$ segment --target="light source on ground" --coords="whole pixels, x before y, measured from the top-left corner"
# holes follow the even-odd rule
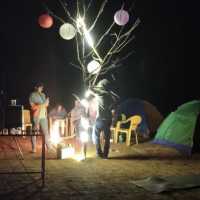
[[[52,126],[53,126],[50,133],[50,141],[55,145],[57,145],[60,141],[61,143],[61,139],[59,129],[59,121],[55,120]]]
[[[98,73],[100,71],[101,67],[100,63],[98,61],[94,60],[90,61],[92,62],[89,62],[88,66],[87,64],[87,69],[89,73],[94,74]]]
[[[74,160],[79,161],[85,160],[85,156],[82,154],[76,154],[78,155],[74,155],[73,158]]]
[[[59,33],[62,38],[66,40],[70,40],[74,38],[76,34],[76,30],[74,26],[73,25],[69,23],[66,23],[62,25],[61,26],[59,30]]]
[[[122,26],[126,25],[128,23],[129,19],[129,13],[125,10],[121,9],[117,11],[114,16],[114,20],[117,25]]]
[[[74,158],[73,157],[75,153],[75,149],[71,146],[69,146],[67,147],[60,148],[60,153],[59,151],[60,155],[60,159]]]

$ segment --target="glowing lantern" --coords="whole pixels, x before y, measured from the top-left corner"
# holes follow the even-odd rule
[[[129,13],[126,11],[122,9],[119,10],[115,13],[114,18],[115,23],[119,25],[119,26],[123,26],[127,24],[129,20]]]
[[[53,19],[50,15],[46,14],[41,14],[43,15],[39,16],[38,22],[41,27],[44,28],[50,28],[53,24]]]
[[[74,38],[76,34],[76,30],[72,24],[66,23],[62,25],[59,30],[59,33],[62,38],[66,40],[70,40]]]
[[[89,73],[94,74],[98,73],[99,72],[101,67],[100,63],[94,60],[93,60],[87,65],[87,69]]]

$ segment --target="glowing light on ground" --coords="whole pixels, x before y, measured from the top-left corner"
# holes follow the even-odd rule
[[[78,155],[74,155],[73,158],[75,160],[79,162],[83,160],[85,160],[85,156],[81,154],[76,154]]]
[[[52,131],[51,129],[50,136],[50,141],[55,145],[56,145],[61,142],[61,139],[59,131],[59,121],[55,121],[53,124]]]
[[[75,153],[75,149],[72,147],[64,147],[66,148],[62,148],[61,151],[61,159],[72,158],[73,158],[73,157]]]

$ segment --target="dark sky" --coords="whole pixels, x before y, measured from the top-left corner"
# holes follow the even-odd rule
[[[123,63],[124,67],[113,73],[116,77],[117,81],[113,82],[113,86],[123,99],[133,97],[144,99],[154,104],[165,114],[171,111],[181,104],[189,100],[199,98],[198,81],[198,52],[196,48],[199,29],[199,19],[197,10],[198,6],[182,0],[136,0],[131,19],[140,18],[142,22],[135,32],[136,39],[127,47],[126,51],[135,50],[135,53]],[[45,85],[46,92],[51,98],[52,105],[56,102],[62,102],[68,110],[72,107],[73,98],[72,93],[80,95],[82,91],[81,74],[78,70],[69,65],[69,61],[74,61],[75,57],[75,45],[74,40],[68,41],[63,40],[59,35],[58,30],[61,24],[55,20],[52,29],[44,29],[40,28],[37,21],[40,14],[45,13],[45,8],[42,3],[44,2],[58,15],[64,16],[63,11],[56,0],[19,0],[15,1],[1,1],[1,33],[1,53],[2,57],[0,62],[1,68],[1,74],[0,89],[6,93],[8,98],[17,98],[20,104],[28,105],[28,96],[32,89],[35,82],[42,81]],[[129,6],[132,0],[120,1],[122,0],[110,0],[107,9],[106,7],[104,17],[112,19],[113,15],[112,11],[119,9],[122,2],[125,2],[125,8]],[[98,30],[108,21],[104,19],[100,23]]]

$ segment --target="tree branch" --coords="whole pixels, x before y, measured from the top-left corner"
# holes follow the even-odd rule
[[[69,64],[74,67],[80,70],[82,70],[82,68],[78,65],[71,62]]]
[[[63,8],[68,17],[75,23],[76,21],[71,15],[68,9],[67,8],[67,4],[60,0],[58,0],[61,5]]]
[[[96,18],[95,19],[93,23],[89,29],[88,28],[88,32],[91,32],[94,27],[95,27],[96,23],[103,12],[104,8],[106,5],[108,1],[109,0],[104,0],[103,3],[102,3]]]

